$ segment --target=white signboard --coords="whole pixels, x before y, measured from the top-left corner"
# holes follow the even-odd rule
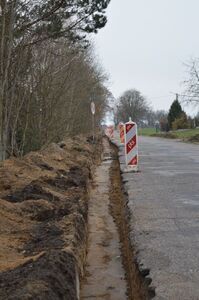
[[[95,113],[95,104],[92,100],[91,105],[91,111],[94,116]]]

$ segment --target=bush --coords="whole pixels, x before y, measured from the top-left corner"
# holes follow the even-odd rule
[[[175,119],[172,123],[172,128],[173,130],[184,129],[188,129],[192,126],[190,126],[190,122],[188,121],[186,113],[183,112],[179,118]]]
[[[168,120],[169,130],[173,129],[172,128],[172,125],[175,120],[180,118],[183,112],[182,108],[177,98],[172,104],[169,111],[168,116]]]
[[[167,118],[166,117],[162,117],[160,120],[160,127],[161,131],[168,132],[169,131],[169,127]]]

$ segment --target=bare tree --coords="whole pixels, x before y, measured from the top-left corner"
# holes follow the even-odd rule
[[[64,39],[54,43],[46,41],[38,47],[38,45],[32,52],[32,56],[28,76],[25,81],[25,85],[21,87],[22,91],[26,90],[25,95],[29,95],[23,103],[17,121],[16,139],[18,143],[14,143],[16,153],[22,154],[34,149],[38,149],[45,144],[62,139],[65,135],[71,135],[89,132],[91,127],[90,112],[90,100],[95,86],[96,119],[100,121],[103,117],[106,107],[108,96],[108,91],[106,87],[106,77],[95,62],[95,58],[92,58],[89,48],[83,51],[73,46],[72,48]]]
[[[184,82],[185,90],[183,95],[182,96],[184,102],[198,106],[199,104],[199,59],[197,58],[195,59],[193,59],[190,63],[186,64],[186,65],[188,72],[188,77]]]
[[[82,1],[66,1],[60,0],[56,1],[46,0],[37,1],[31,0],[26,1],[16,0],[0,0],[0,147],[1,159],[5,159],[6,153],[20,155],[30,150],[40,148],[43,144],[60,139],[63,135],[78,131],[77,124],[81,124],[79,128],[83,131],[88,131],[88,117],[82,127],[82,116],[89,109],[92,86],[95,85],[100,101],[98,116],[102,116],[107,96],[102,74],[92,62],[92,57],[85,48],[85,45],[89,46],[85,33],[96,32],[106,24],[105,10],[110,1],[106,0]]]
[[[140,92],[134,89],[124,92],[123,95],[118,99],[118,103],[116,107],[116,120],[126,122],[130,119],[128,118],[131,117],[133,121],[138,122],[145,117],[147,113],[150,108],[149,105],[144,97]]]

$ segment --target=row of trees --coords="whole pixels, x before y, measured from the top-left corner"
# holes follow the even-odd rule
[[[134,89],[126,91],[122,95],[117,101],[115,108],[115,122],[116,124],[121,121],[126,122],[128,119],[130,117],[142,126],[154,127],[158,124],[160,125],[160,129],[164,131],[190,128],[194,128],[195,126],[199,126],[199,59],[195,58],[186,65],[187,71],[187,78],[184,82],[184,92],[181,96],[181,99],[184,104],[188,104],[194,106],[198,112],[194,118],[189,117],[182,109],[180,102],[178,100],[178,96],[171,106],[169,112],[162,110],[154,111],[150,106],[143,95],[138,91]]]
[[[88,33],[96,32],[106,24],[105,12],[110,0],[96,0],[92,1],[82,0],[44,0],[39,1],[31,0],[1,0],[0,5],[0,142],[2,158],[5,158],[6,154],[13,155],[22,155],[28,151],[38,149],[45,144],[62,139],[66,135],[88,132],[90,128],[90,104],[91,96],[95,97],[97,110],[96,115],[98,121],[102,119],[110,94],[106,86],[107,77],[96,61],[93,49],[87,38]]]
[[[177,95],[176,100],[174,100],[168,112],[163,110],[155,111],[151,108],[149,104],[143,95],[138,91],[134,89],[124,92],[118,100],[115,109],[114,118],[115,116],[115,122],[117,125],[120,121],[124,122],[128,121],[129,117],[139,125],[145,127],[156,127],[163,131],[176,130],[181,129],[194,128],[195,126],[199,126],[199,114],[194,118],[188,117],[184,111],[183,111]]]
[[[133,121],[134,121],[140,126],[146,127],[147,126],[151,127],[155,127],[156,123],[161,121],[162,120],[167,119],[167,112],[163,111],[164,110],[155,111],[153,110],[148,102],[144,96],[139,91],[135,89],[131,89],[124,92],[119,98],[116,103],[114,111],[114,119],[116,125],[120,122],[127,122],[130,116]]]

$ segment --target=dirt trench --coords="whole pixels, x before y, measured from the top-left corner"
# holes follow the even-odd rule
[[[81,284],[81,295],[80,299],[122,300],[136,300],[151,299],[150,292],[147,284],[142,275],[139,271],[136,262],[133,249],[129,238],[130,231],[129,224],[129,215],[124,194],[122,190],[122,184],[118,157],[117,148],[109,144],[108,139],[103,139],[103,155],[101,165],[97,168],[95,176],[95,183],[91,191],[91,196],[89,208],[89,233],[87,261],[85,273],[85,277]]]

